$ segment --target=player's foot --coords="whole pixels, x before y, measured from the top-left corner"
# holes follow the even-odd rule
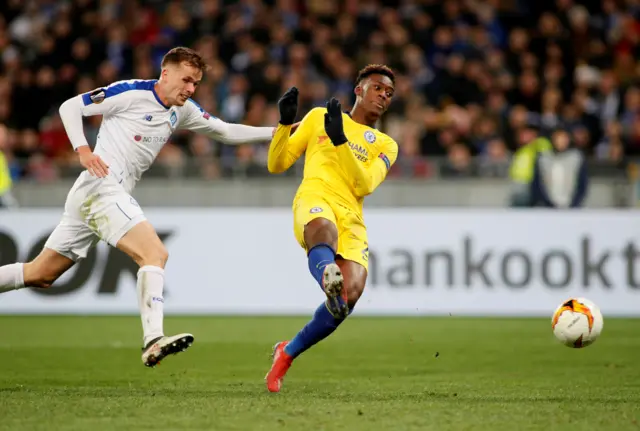
[[[191,346],[194,340],[193,335],[186,333],[168,337],[167,336],[159,337],[149,342],[142,350],[142,361],[145,366],[150,367],[155,367],[162,359],[171,354],[176,354],[185,350]]]
[[[347,317],[349,312],[347,303],[346,292],[344,289],[344,279],[340,268],[336,263],[331,263],[325,267],[322,280],[323,284],[323,288],[328,299],[327,302],[327,306],[329,310],[336,318],[343,319]]]
[[[270,392],[279,392],[281,388],[283,380],[294,359],[286,353],[284,350],[289,341],[284,341],[276,344],[273,350],[273,360],[271,368],[265,377],[267,388]]]

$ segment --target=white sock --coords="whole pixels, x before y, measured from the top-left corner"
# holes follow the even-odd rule
[[[163,295],[164,271],[161,267],[147,265],[140,268],[137,274],[137,283],[138,303],[141,316],[143,331],[143,345],[145,346],[153,339],[164,335],[163,330]]]
[[[0,267],[0,293],[2,293],[18,289],[24,288],[24,282],[23,263],[15,263]]]

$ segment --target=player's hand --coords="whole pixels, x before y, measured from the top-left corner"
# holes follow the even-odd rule
[[[108,176],[108,166],[98,155],[94,154],[88,146],[78,148],[78,150],[80,163],[91,175],[100,178]]]
[[[327,112],[324,116],[325,131],[330,139],[334,146],[339,146],[349,141],[344,134],[343,125],[342,110],[340,102],[335,98],[331,98],[326,106]]]
[[[296,87],[292,87],[285,92],[278,102],[278,105],[280,113],[280,124],[285,125],[292,125],[294,121],[297,114],[298,104],[298,96],[299,92]]]

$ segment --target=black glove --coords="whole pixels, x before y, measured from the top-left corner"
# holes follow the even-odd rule
[[[292,87],[285,92],[283,96],[279,99],[278,104],[279,109],[280,113],[280,124],[285,125],[292,125],[294,122],[297,114],[298,102],[298,90],[296,87]]]
[[[324,117],[325,131],[332,142],[334,146],[339,146],[349,141],[344,134],[343,125],[342,110],[340,102],[332,97],[326,106],[327,112]]]

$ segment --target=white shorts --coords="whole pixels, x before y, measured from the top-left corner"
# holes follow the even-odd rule
[[[81,174],[68,194],[65,206],[65,211],[59,224],[54,230],[46,242],[45,247],[53,250],[64,256],[76,261],[85,258],[90,248],[102,240],[114,247],[123,236],[136,225],[146,219],[142,210],[133,197],[112,177],[99,178],[93,177],[86,171]]]

